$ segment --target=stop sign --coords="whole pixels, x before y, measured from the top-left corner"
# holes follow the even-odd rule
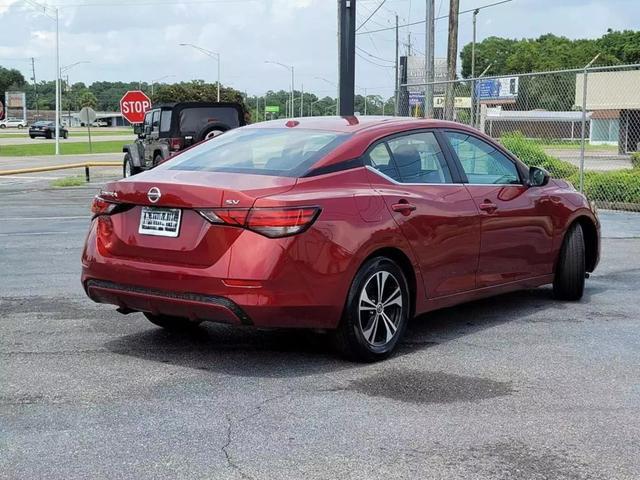
[[[134,124],[143,122],[145,113],[151,108],[151,102],[148,96],[143,91],[128,91],[122,98],[120,101],[120,107],[123,117],[131,123]]]

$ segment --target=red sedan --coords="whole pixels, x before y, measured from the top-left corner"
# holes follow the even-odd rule
[[[82,283],[88,296],[97,302],[117,305],[119,313],[143,312],[152,323],[173,330],[206,321],[263,327],[298,327],[330,330],[340,348],[354,359],[370,361],[387,357],[399,343],[409,319],[425,312],[484,297],[552,283],[556,298],[575,301],[583,296],[584,280],[599,262],[600,230],[597,214],[585,197],[564,181],[551,179],[544,169],[529,168],[487,136],[463,125],[439,121],[381,117],[317,117],[263,123],[236,129],[190,149],[150,171],[109,184],[92,202],[93,218],[82,257]]]

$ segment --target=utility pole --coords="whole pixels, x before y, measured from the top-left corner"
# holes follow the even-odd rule
[[[454,89],[455,85],[453,81],[456,77],[456,64],[457,58],[458,34],[459,0],[450,0],[449,23],[447,66],[447,79],[450,82],[446,84],[445,106],[444,115],[444,120],[453,120],[454,118],[455,93]]]
[[[474,126],[476,125],[475,113],[476,91],[475,68],[476,64],[476,57],[475,52],[476,48],[477,28],[477,16],[479,13],[479,9],[475,9],[473,13],[473,28],[472,43],[471,66],[471,76],[472,80],[471,91],[471,125]]]
[[[433,118],[433,93],[434,87],[433,83],[434,79],[434,39],[435,27],[434,0],[426,0],[425,31],[425,91],[424,95],[425,97],[424,118]]]
[[[394,111],[394,115],[397,116],[398,114],[399,92],[399,34],[398,15],[395,15],[395,94]]]
[[[34,57],[31,57],[32,73],[32,78],[34,86],[35,105],[36,107],[36,119],[39,119],[39,113],[38,96],[37,83],[35,69],[35,61]]]
[[[355,44],[356,0],[338,0],[338,33],[339,53],[338,57],[339,63],[339,114],[343,116],[352,116],[354,112],[355,65]]]

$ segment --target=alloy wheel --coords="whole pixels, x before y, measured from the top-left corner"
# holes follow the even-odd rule
[[[382,270],[373,274],[366,282],[361,292],[358,305],[359,323],[364,339],[372,346],[384,346],[392,340],[398,330],[403,314],[402,292],[398,281],[394,275],[389,272]]]

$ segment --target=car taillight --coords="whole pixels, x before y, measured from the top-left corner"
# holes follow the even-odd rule
[[[169,146],[170,150],[174,151],[178,151],[182,149],[183,145],[183,141],[182,138],[170,138],[169,141]]]
[[[114,212],[119,204],[111,201],[108,201],[99,195],[95,195],[93,199],[91,206],[91,211],[94,217],[101,215],[108,215]]]
[[[256,232],[270,238],[284,237],[303,232],[313,224],[320,212],[320,207],[284,207],[282,208],[223,209],[198,210],[200,214],[211,223],[242,227]]]

